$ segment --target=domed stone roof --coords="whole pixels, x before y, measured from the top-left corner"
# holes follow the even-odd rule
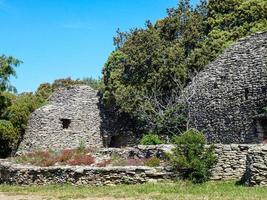
[[[30,117],[24,138],[19,147],[19,151],[31,151],[53,149],[60,150],[68,148],[76,148],[82,141],[86,146],[95,147],[99,147],[103,146],[101,131],[101,126],[102,120],[100,115],[99,102],[99,98],[96,91],[90,87],[85,85],[79,85],[69,88],[61,89],[55,93],[50,99],[49,103],[33,112]]]
[[[257,127],[257,123],[253,117],[262,112],[262,108],[267,105],[267,41],[267,32],[262,32],[240,40],[231,46],[221,55],[194,78],[191,84],[186,88],[182,99],[188,105],[189,111],[189,118],[191,126],[205,133],[209,142],[216,143],[249,143],[260,142],[263,140],[262,135],[267,134],[267,129],[265,134],[259,134],[259,127]],[[261,125],[267,124],[267,120]]]

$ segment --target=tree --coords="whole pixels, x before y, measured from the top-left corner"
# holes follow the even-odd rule
[[[196,7],[192,7],[189,0],[181,0],[176,8],[167,9],[167,17],[157,21],[154,25],[148,21],[145,28],[136,28],[132,29],[128,32],[122,32],[118,30],[117,34],[114,38],[114,42],[116,49],[110,56],[103,69],[103,102],[110,108],[119,113],[126,113],[132,118],[138,119],[141,124],[145,123],[146,131],[152,130],[158,133],[166,131],[169,124],[167,118],[178,117],[181,110],[187,110],[187,104],[182,106],[176,106],[173,99],[177,99],[181,93],[180,91],[190,83],[195,75],[200,71],[204,69],[207,64],[211,62],[228,46],[233,42],[256,31],[261,31],[266,30],[267,24],[266,10],[267,2],[263,0],[252,0],[202,1]],[[157,123],[161,120],[162,128],[155,128]],[[181,133],[177,125],[177,129],[173,129],[171,132]],[[189,96],[184,99],[190,99]],[[181,123],[180,128],[184,125]]]
[[[185,85],[189,80],[189,71],[186,62],[186,57],[196,45],[197,42],[205,35],[204,30],[205,12],[203,12],[206,6],[204,3],[195,9],[190,6],[189,1],[181,1],[177,9],[170,9],[166,18],[162,20],[158,20],[155,25],[148,21],[145,29],[133,29],[128,33],[118,32],[118,36],[114,39],[117,49],[110,56],[103,69],[103,78],[104,82],[103,101],[107,106],[117,108],[113,110],[123,113],[127,113],[133,118],[139,119],[149,130],[158,133],[168,133],[181,132],[177,129],[173,129],[178,127],[182,129],[184,121],[182,115],[182,106],[175,105],[174,99],[177,98],[181,90],[173,80],[173,76]],[[152,113],[157,109],[157,115]],[[151,101],[153,99],[157,101]]]
[[[12,105],[13,100],[15,99],[15,95],[11,93],[7,92],[7,90],[10,91],[16,92],[16,88],[9,83],[10,76],[16,76],[15,67],[17,67],[20,63],[21,65],[21,61],[12,57],[8,57],[4,55],[1,56],[0,57],[0,157],[4,157],[10,154],[10,153],[16,145],[16,144],[18,140],[18,130],[14,127],[12,123],[6,119],[7,117],[7,113],[8,107]]]
[[[10,153],[16,145],[18,141],[18,133],[16,129],[15,129],[10,121],[4,120],[0,120],[0,158],[3,158],[9,155]]]
[[[40,98],[44,98],[42,99],[48,100],[51,95],[56,91],[61,88],[68,88],[74,86],[74,85],[85,84],[85,82],[81,80],[77,79],[78,80],[72,80],[69,76],[68,78],[59,79],[53,80],[55,81],[51,84],[49,83],[45,83],[39,84],[41,85],[37,88],[36,95]]]
[[[16,91],[14,87],[10,85],[9,80],[10,76],[16,76],[16,74],[15,67],[19,66],[22,62],[19,60],[10,56],[8,57],[4,55],[0,56],[0,92],[8,90]]]

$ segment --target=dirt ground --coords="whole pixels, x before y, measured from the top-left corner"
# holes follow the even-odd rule
[[[54,198],[52,197],[46,197],[35,195],[16,195],[8,193],[0,193],[0,200],[54,200]],[[77,200],[115,200],[114,198],[110,198],[106,197],[108,198],[90,198],[78,199],[74,199]],[[118,200],[134,200],[129,198],[128,198],[126,199],[115,199]],[[56,198],[55,200],[57,200]]]

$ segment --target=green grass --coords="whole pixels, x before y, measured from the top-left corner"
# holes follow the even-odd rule
[[[39,195],[61,199],[79,199],[91,197],[103,197],[124,198],[139,199],[168,200],[223,200],[267,200],[267,187],[248,187],[237,185],[233,182],[209,182],[202,184],[197,184],[195,185],[189,182],[163,182],[154,184],[150,183],[139,185],[128,185],[106,186],[84,186],[60,185],[36,186],[20,186],[0,185],[0,192],[5,192],[9,194],[24,194]]]

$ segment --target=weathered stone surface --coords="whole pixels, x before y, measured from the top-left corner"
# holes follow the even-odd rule
[[[253,149],[266,149],[267,145],[259,144],[215,144],[215,153],[218,159],[217,163],[212,170],[212,175],[211,180],[223,180],[240,179],[244,174],[246,170],[248,150]],[[139,145],[135,147],[119,148],[108,148],[100,149],[95,152],[97,156],[101,157],[102,155],[111,157],[113,155],[117,155],[124,158],[147,158],[155,156],[155,157],[164,158],[167,151],[169,154],[174,147],[174,145]]]
[[[153,168],[140,166],[141,167],[107,167],[103,168],[99,167],[73,166],[36,167],[32,166],[13,164],[5,160],[0,160],[0,183],[31,184],[71,183],[76,184],[92,184],[99,185],[112,184],[129,183],[131,184],[158,181],[164,179],[170,179],[176,177],[170,166]],[[253,144],[255,145],[235,144],[228,145],[216,144],[215,149],[218,161],[212,170],[212,180],[229,180],[233,179],[237,180],[243,178],[248,185],[267,185],[267,145]],[[94,156],[107,159],[114,155],[118,155],[124,158],[148,158],[154,156],[164,158],[165,152],[170,152],[174,145],[154,145],[144,146],[140,145],[135,147],[119,148],[105,148],[96,150],[92,152]]]
[[[82,85],[62,89],[55,93],[50,99],[49,104],[38,109],[31,114],[26,132],[24,138],[19,147],[19,151],[34,151],[42,149],[54,149],[59,150],[69,148],[74,148],[78,146],[81,141],[87,146],[94,147],[102,147],[103,145],[101,126],[102,120],[100,115],[99,102],[99,98],[96,91],[88,86]]]
[[[170,179],[173,175],[173,173],[166,170],[162,167],[153,168],[149,167],[138,166],[116,167],[108,167],[102,168],[98,167],[74,166],[65,166],[45,167],[27,166],[23,165],[13,164],[4,160],[0,160],[0,183],[29,185],[32,184],[56,184],[71,183],[77,185],[91,184],[92,185],[129,184],[133,184],[159,181],[157,180]]]
[[[195,77],[191,84],[185,89],[183,98],[181,98],[181,101],[188,99],[190,115],[189,119],[192,127],[204,132],[209,142],[214,143],[253,143],[262,142],[263,136],[257,128],[253,117],[261,112],[263,107],[267,104],[267,79],[266,66],[267,44],[267,32],[262,33],[258,33],[252,36],[240,40],[228,48],[227,50]]]
[[[251,186],[256,185],[260,185],[262,186],[267,185],[267,154],[266,149],[267,145],[263,146],[265,147],[256,147],[249,150],[247,157],[247,165],[245,178],[246,184]]]

